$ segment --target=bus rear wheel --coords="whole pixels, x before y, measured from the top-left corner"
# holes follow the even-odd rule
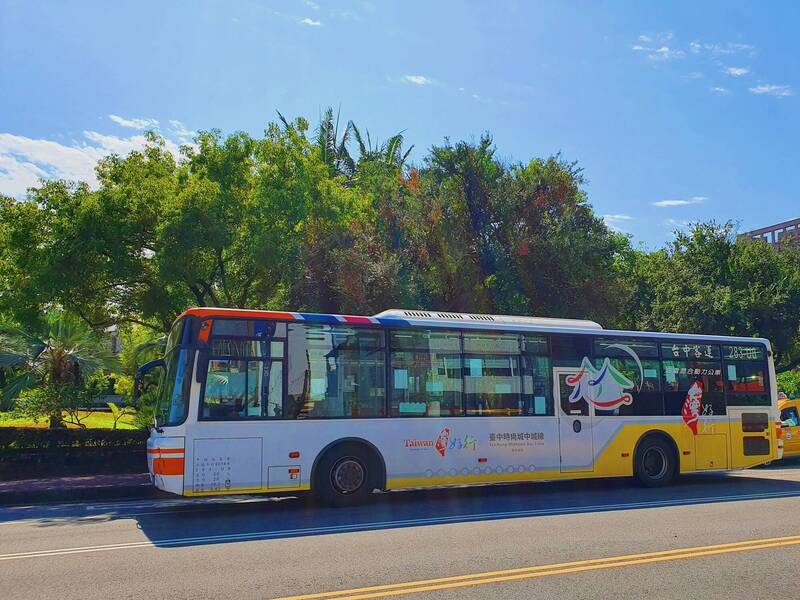
[[[325,505],[337,507],[349,506],[361,503],[367,500],[375,489],[377,472],[374,458],[359,444],[346,443],[337,446],[326,452],[317,465],[312,490],[315,496]]]
[[[660,487],[668,485],[674,478],[677,466],[673,450],[667,441],[659,437],[652,436],[641,441],[635,455],[634,472],[637,479],[644,487]]]

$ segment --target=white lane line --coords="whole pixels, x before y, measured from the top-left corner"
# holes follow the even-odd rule
[[[748,494],[737,496],[717,496],[659,501],[608,504],[547,509],[472,514],[455,516],[383,521],[357,524],[328,526],[275,531],[265,531],[235,534],[174,538],[159,540],[143,540],[135,542],[12,553],[0,555],[0,561],[57,556],[119,550],[154,547],[176,547],[200,544],[274,539],[325,534],[342,533],[421,526],[539,516],[552,516],[590,512],[601,512],[625,509],[669,507],[704,503],[786,498],[800,496],[800,492],[776,492],[760,494]]]

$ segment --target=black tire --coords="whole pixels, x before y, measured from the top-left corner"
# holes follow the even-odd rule
[[[315,470],[312,491],[317,499],[324,505],[336,507],[351,506],[365,502],[371,495],[377,486],[378,476],[378,465],[373,453],[356,443],[342,443],[327,451],[319,461]]]
[[[636,452],[634,462],[634,472],[637,479],[642,486],[650,488],[667,486],[672,482],[676,474],[677,468],[674,450],[668,442],[660,437],[652,436],[641,441]]]

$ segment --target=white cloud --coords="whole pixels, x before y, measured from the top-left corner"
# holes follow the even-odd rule
[[[39,179],[63,179],[73,181],[84,181],[93,187],[97,185],[94,169],[98,160],[112,153],[124,155],[132,151],[141,149],[147,143],[144,135],[139,134],[128,137],[120,137],[102,134],[94,131],[84,131],[82,141],[74,141],[69,145],[44,139],[37,139],[6,133],[0,133],[0,193],[20,198],[24,196],[28,187],[39,185]],[[170,140],[165,140],[166,149],[178,156],[178,146]]]
[[[686,53],[682,50],[671,47],[670,43],[674,36],[671,32],[662,32],[653,34],[643,34],[638,36],[638,40],[646,45],[638,44],[632,46],[632,50],[645,53],[649,59],[656,61],[675,59],[685,57]]]
[[[409,83],[416,85],[422,86],[431,84],[435,81],[433,79],[420,75],[405,75],[402,79],[404,82]]]
[[[639,45],[635,45],[631,48],[635,51],[645,52],[647,56],[650,60],[658,61],[684,58],[686,54],[684,51],[668,47],[669,46],[651,47],[647,47]]]
[[[653,51],[648,57],[653,60],[666,60],[678,58],[682,58],[685,56],[685,52],[681,50],[674,49],[667,46],[662,46]]]
[[[311,0],[304,0],[304,4],[310,8],[314,10],[319,10],[320,6],[315,2]]]
[[[722,95],[727,95],[729,92],[729,90],[723,87],[717,86],[711,88],[711,91],[717,94]]]
[[[748,53],[753,54],[755,51],[755,47],[748,44],[727,42],[723,44],[703,44],[702,48],[706,51],[716,56],[737,54],[744,53]]]
[[[123,127],[141,130],[149,128],[154,129],[158,128],[159,124],[158,120],[151,118],[137,118],[129,119],[110,113],[109,118],[116,123]]]
[[[601,217],[609,228],[620,231],[625,231],[622,229],[622,225],[631,221],[636,220],[632,216],[625,214],[608,214]]]
[[[37,185],[40,179],[49,177],[48,172],[23,157],[6,154],[0,151],[0,194],[4,194],[10,196],[19,198],[24,196],[28,188]]]
[[[743,67],[728,67],[723,70],[723,72],[731,76],[736,77],[740,77],[745,75],[750,72],[749,68]]]
[[[653,206],[660,207],[671,207],[698,204],[705,202],[709,198],[702,196],[696,196],[686,199],[670,199],[653,202]]]
[[[351,21],[361,21],[363,20],[359,13],[349,9],[330,9],[329,14],[332,18]]]
[[[665,225],[674,227],[679,228],[685,228],[690,226],[691,222],[687,220],[683,220],[671,218],[664,220]]]
[[[637,39],[641,42],[646,43],[651,43],[662,44],[666,43],[670,41],[674,38],[674,33],[667,31],[662,32],[658,32],[643,34],[639,35]]]
[[[792,96],[793,92],[790,86],[788,85],[759,84],[759,85],[749,88],[750,92],[758,95],[762,95],[766,94],[778,97],[783,97]]]
[[[716,57],[727,56],[739,54],[747,54],[754,57],[757,48],[749,44],[726,42],[728,43],[703,43],[696,40],[689,43],[689,49],[691,53],[696,54],[704,53]]]
[[[322,25],[321,21],[313,19],[307,17],[302,19],[299,22],[302,24],[310,26],[320,26]]]
[[[181,142],[188,141],[198,133],[196,131],[190,130],[186,127],[184,123],[178,120],[173,119],[169,120],[170,128],[170,133],[174,134]]]

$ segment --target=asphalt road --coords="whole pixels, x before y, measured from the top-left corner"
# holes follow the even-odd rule
[[[259,599],[293,596],[320,598],[527,598],[560,596],[564,598],[796,598],[800,563],[800,462],[725,475],[687,476],[676,486],[659,490],[642,489],[625,480],[549,483],[382,494],[368,505],[352,509],[322,509],[297,499],[216,499],[209,501],[177,499],[0,508],[0,599],[216,598]]]

